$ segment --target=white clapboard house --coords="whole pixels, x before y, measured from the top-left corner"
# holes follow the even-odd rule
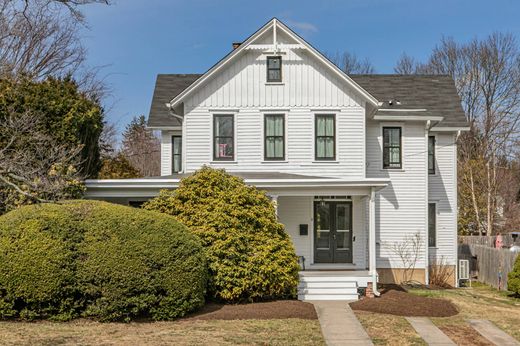
[[[457,137],[468,127],[453,80],[447,75],[347,75],[308,43],[280,21],[273,19],[240,44],[234,44],[231,52],[203,74],[158,74],[147,126],[161,132],[161,176],[138,179],[87,180],[87,197],[134,205],[153,197],[162,189],[175,189],[181,179],[205,165],[225,170],[266,191],[276,204],[278,216],[292,239],[302,267],[299,299],[356,299],[364,287],[377,294],[377,283],[401,281],[404,273],[416,282],[429,283],[429,266],[441,264],[452,266],[452,283],[456,285],[457,240]],[[420,246],[403,260],[402,248],[413,249],[413,240],[419,238]],[[413,274],[404,270],[417,253]]]

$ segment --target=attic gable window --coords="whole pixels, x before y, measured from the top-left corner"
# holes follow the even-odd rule
[[[281,82],[282,80],[282,73],[281,69],[282,65],[282,60],[281,56],[271,56],[267,57],[267,82]]]

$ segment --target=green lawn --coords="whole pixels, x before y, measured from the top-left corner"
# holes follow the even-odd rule
[[[82,320],[65,323],[37,322],[33,323],[15,322],[0,322],[0,344],[5,345],[142,345],[283,345],[325,345],[318,320],[286,319],[274,319],[272,320],[239,320],[225,321],[221,320],[142,323],[100,323]]]

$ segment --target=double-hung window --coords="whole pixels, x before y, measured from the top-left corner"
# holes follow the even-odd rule
[[[234,115],[215,114],[214,116],[213,131],[213,153],[213,159],[217,161],[230,161],[234,160]]]
[[[182,137],[180,136],[172,136],[172,173],[177,173],[181,172],[182,168]]]
[[[429,136],[428,139],[428,173],[431,174],[435,174],[435,136]]]
[[[436,245],[436,204],[434,203],[428,203],[428,246],[431,247],[435,247]]]
[[[335,114],[317,114],[315,118],[315,160],[335,160]]]
[[[383,169],[398,169],[402,168],[402,152],[401,127],[383,127]]]
[[[282,80],[282,60],[281,56],[270,56],[268,57],[267,58],[267,82],[281,82]]]
[[[264,132],[265,136],[264,147],[264,154],[265,160],[284,160],[285,156],[285,135],[284,114],[269,114],[265,115]]]

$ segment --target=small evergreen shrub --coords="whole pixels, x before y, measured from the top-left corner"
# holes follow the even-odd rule
[[[515,294],[520,296],[520,255],[518,255],[516,259],[514,264],[513,269],[508,275],[508,290],[515,293]]]
[[[246,301],[290,297],[295,296],[297,288],[299,267],[292,243],[282,224],[277,221],[274,206],[264,192],[245,184],[242,179],[229,175],[225,171],[204,167],[196,173],[182,180],[178,189],[173,191],[167,190],[162,191],[159,196],[147,202],[144,208],[172,215],[185,225],[202,240],[208,262],[209,273],[208,292],[211,298],[226,301]]]
[[[137,317],[148,317],[158,320],[170,319],[181,316],[203,305],[207,278],[206,262],[199,240],[177,221],[166,215],[98,201],[75,201],[59,205],[55,204],[34,205],[23,207],[0,217],[0,313],[1,318],[17,317],[25,319],[46,318],[65,320],[80,316],[89,317],[103,321],[128,320]]]

